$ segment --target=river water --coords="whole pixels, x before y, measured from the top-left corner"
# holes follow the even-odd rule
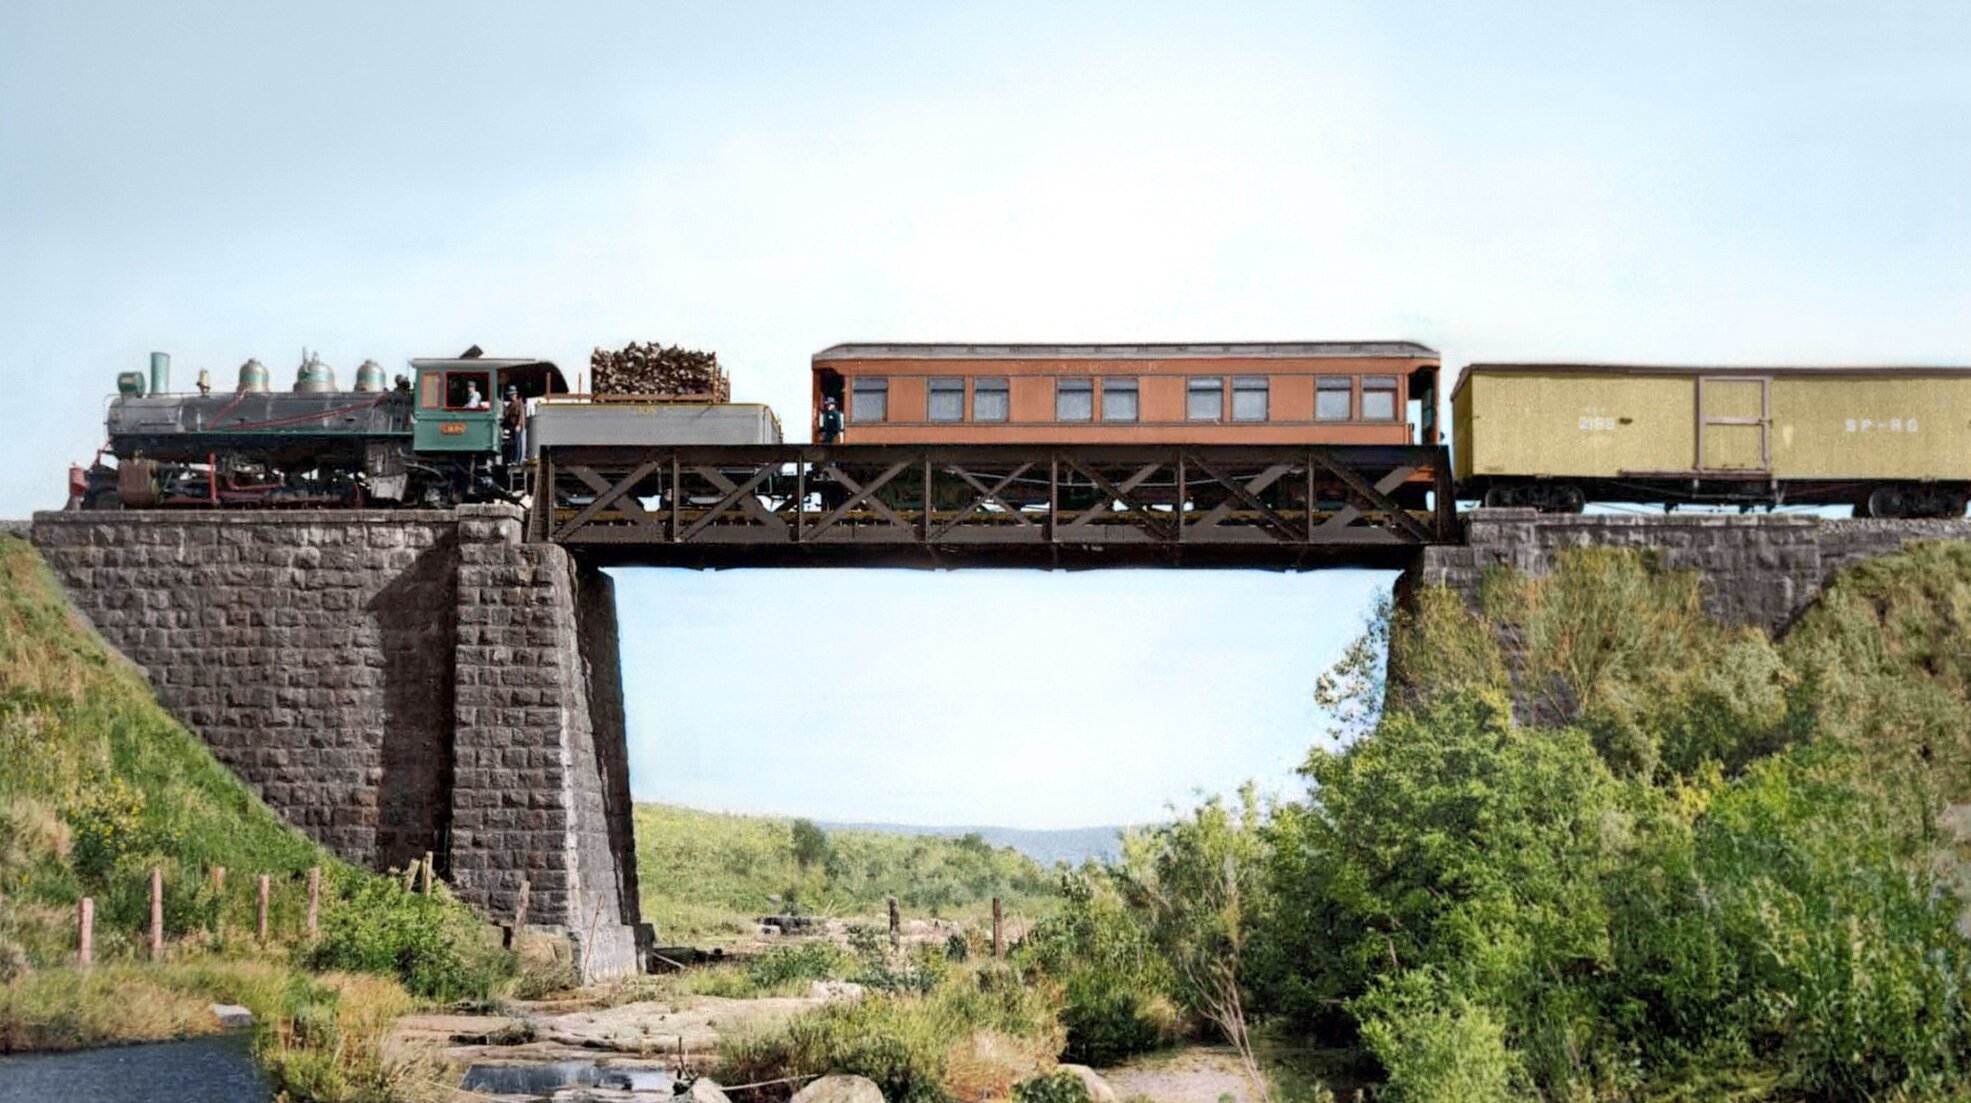
[[[245,1032],[170,1042],[105,1048],[65,1053],[0,1057],[0,1103],[43,1103],[62,1100],[86,1100],[92,1103],[268,1103],[272,1096],[251,1057],[251,1036]]]

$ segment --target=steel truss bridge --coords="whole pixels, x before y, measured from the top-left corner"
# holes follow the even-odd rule
[[[1423,545],[1458,542],[1448,454],[1434,446],[787,445],[783,446],[572,447],[544,448],[533,471],[529,538],[561,544],[600,564],[713,568],[815,566],[1092,568],[1138,566],[1296,570],[1343,566],[1403,567]]]

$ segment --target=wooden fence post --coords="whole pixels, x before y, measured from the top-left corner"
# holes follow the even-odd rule
[[[150,935],[152,960],[160,960],[163,952],[163,901],[162,872],[161,867],[154,866],[151,872],[150,887],[151,922]]]
[[[215,905],[214,934],[224,935],[225,926],[225,896],[226,866],[214,866],[211,872]]]
[[[530,891],[530,880],[523,875],[520,885],[514,921],[516,934],[525,927],[529,903]]]
[[[1002,903],[1000,897],[994,896],[991,900],[992,932],[992,954],[996,960],[1004,957],[1004,947],[1002,917]]]
[[[258,877],[257,931],[259,939],[264,942],[268,937],[270,882],[270,875],[262,873]]]
[[[321,867],[315,866],[310,868],[308,876],[308,900],[306,918],[306,936],[313,940],[319,933],[318,923],[321,881]]]
[[[84,896],[80,900],[78,920],[79,924],[78,961],[79,966],[86,968],[93,964],[93,938],[94,904],[93,898]]]
[[[890,942],[893,950],[900,948],[900,913],[897,898],[891,895],[888,899],[888,913]]]
[[[423,859],[421,881],[421,893],[428,896],[432,894],[433,871],[433,863],[434,859],[433,852],[425,851]]]

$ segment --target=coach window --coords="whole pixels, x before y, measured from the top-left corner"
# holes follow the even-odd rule
[[[1093,381],[1085,378],[1075,379],[1064,378],[1056,381],[1056,419],[1060,421],[1088,421],[1093,419]]]
[[[491,402],[489,373],[480,371],[446,373],[446,409],[489,409]]]
[[[1393,376],[1367,376],[1362,381],[1362,406],[1361,419],[1367,421],[1394,421],[1397,416],[1397,379]]]
[[[1352,378],[1345,376],[1320,376],[1317,381],[1315,416],[1317,420],[1350,420],[1352,413]]]
[[[1102,421],[1133,422],[1139,420],[1138,391],[1138,380],[1134,378],[1105,378],[1102,382]]]
[[[1187,383],[1187,395],[1186,412],[1188,421],[1223,421],[1224,405],[1223,382],[1222,377],[1191,377]]]
[[[933,422],[962,422],[964,415],[964,380],[960,378],[932,378],[928,384],[928,419]]]
[[[1265,421],[1268,417],[1268,381],[1266,377],[1234,377],[1232,389],[1232,418],[1236,421]]]
[[[1009,411],[1008,380],[1004,378],[981,378],[975,380],[973,386],[973,420],[978,421],[1007,421]]]
[[[879,422],[887,420],[887,403],[888,387],[886,378],[876,377],[855,378],[851,385],[850,419],[855,422]]]

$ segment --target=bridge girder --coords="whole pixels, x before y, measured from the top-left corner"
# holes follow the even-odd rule
[[[530,536],[577,550],[594,562],[714,568],[756,566],[857,566],[1098,568],[1108,566],[1246,567],[1292,570],[1334,566],[1402,566],[1419,547],[1458,541],[1447,455],[1442,448],[1414,446],[994,446],[834,446],[561,447],[543,450],[533,473]]]

